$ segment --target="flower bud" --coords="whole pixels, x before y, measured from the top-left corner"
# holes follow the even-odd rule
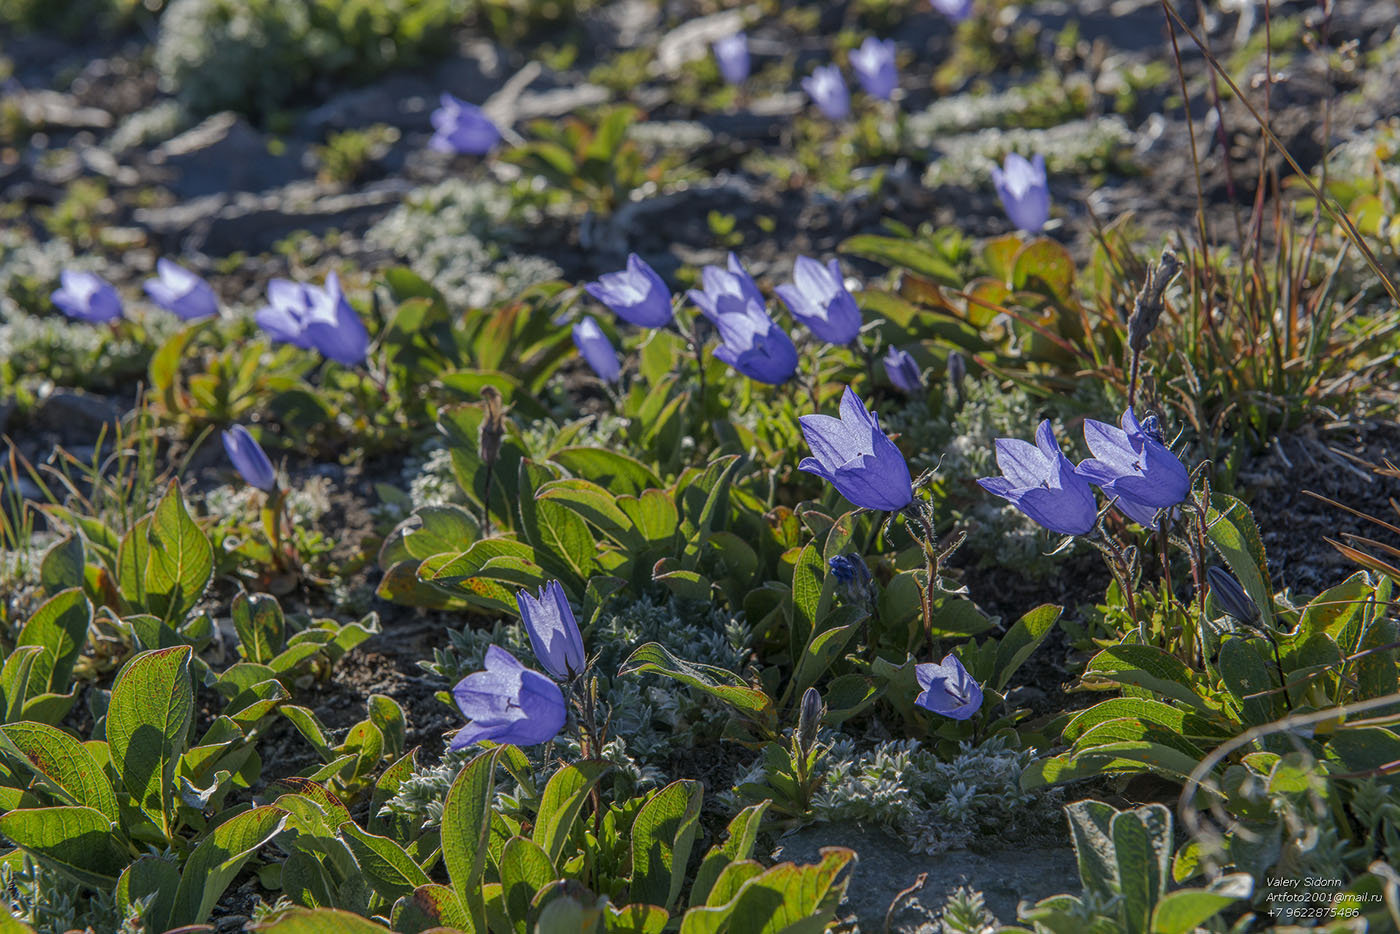
[[[1207,569],[1206,575],[1210,589],[1218,605],[1228,614],[1242,623],[1253,626],[1257,624],[1260,616],[1259,609],[1234,576],[1220,566],[1212,566]]]
[[[822,717],[826,713],[826,708],[817,689],[810,686],[804,693],[801,701],[797,731],[797,743],[804,752],[810,752],[815,744]]]

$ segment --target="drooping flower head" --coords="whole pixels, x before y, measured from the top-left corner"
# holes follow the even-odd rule
[[[99,323],[114,320],[122,316],[123,310],[122,302],[114,287],[95,273],[64,269],[60,276],[60,288],[51,293],[51,301],[68,317],[94,323]]]
[[[363,364],[368,350],[369,335],[359,317],[343,294],[336,273],[327,275],[324,288],[277,278],[270,282],[267,291],[269,303],[255,314],[255,322],[276,341],[291,343],[304,349],[315,349],[328,358],[347,365]]]
[[[551,580],[542,587],[536,597],[527,590],[519,590],[516,597],[517,605],[536,656],[543,668],[558,680],[571,680],[583,672],[586,666],[586,657],[580,631],[561,584],[558,580]]]
[[[795,318],[810,329],[816,336],[831,344],[842,345],[850,343],[858,337],[862,321],[860,311],[854,299],[846,289],[836,260],[832,260],[825,266],[816,260],[799,255],[794,264],[794,281],[789,284],[779,285],[775,290]]]
[[[719,70],[725,82],[731,85],[741,85],[750,74],[750,59],[747,36],[744,32],[739,32],[713,42],[713,50]]]
[[[1008,217],[1017,228],[1028,233],[1038,233],[1049,219],[1050,209],[1050,198],[1043,155],[1037,153],[1030,162],[1015,152],[1006,155],[1004,168],[993,166],[991,172],[995,188]]]
[[[1102,490],[1105,495],[1116,499],[1116,507],[1145,527],[1154,527],[1157,511],[1179,505],[1189,492],[1190,480],[1185,466],[1167,447],[1155,429],[1156,421],[1149,418],[1150,431],[1138,422],[1130,406],[1121,416],[1120,427],[1090,419],[1084,421],[1084,438],[1094,457],[1081,462],[1076,471]]]
[[[1044,420],[1037,429],[1035,446],[1017,438],[995,440],[997,462],[1004,476],[978,479],[978,483],[989,492],[1009,501],[1034,521],[1052,531],[1068,535],[1084,535],[1093,528],[1097,517],[1096,503],[1088,481],[1081,476],[1057,445],[1049,420]]]
[[[450,740],[449,749],[458,750],[483,741],[522,746],[539,745],[555,738],[566,722],[566,706],[561,690],[556,683],[538,672],[526,668],[506,650],[492,644],[485,652],[484,670],[465,676],[453,689],[453,696],[460,710],[471,721]]]
[[[248,484],[266,492],[272,491],[277,485],[276,473],[268,457],[259,444],[243,426],[236,425],[222,433],[222,439],[227,454],[234,467]]]
[[[597,281],[585,284],[586,291],[620,317],[635,325],[651,328],[664,327],[673,317],[670,290],[662,279],[647,263],[635,254],[629,254],[626,269],[601,275]]]
[[[851,67],[865,92],[875,98],[888,101],[897,85],[898,79],[895,63],[895,45],[893,40],[879,40],[872,36],[866,38],[858,49],[850,53],[849,60]]]
[[[590,316],[586,316],[572,326],[572,338],[581,355],[598,377],[606,382],[617,382],[620,376],[620,362],[615,349],[595,320]]]
[[[901,510],[913,500],[912,481],[905,458],[880,428],[877,416],[870,412],[851,388],[847,387],[840,402],[840,418],[817,414],[805,415],[800,418],[801,429],[814,455],[800,462],[799,469],[816,474],[834,485],[847,500],[859,507],[884,511]]]
[[[797,351],[791,339],[767,314],[762,296],[757,286],[734,255],[730,253],[727,270],[712,266],[702,268],[702,290],[689,290],[688,295],[717,330],[722,343],[711,352],[715,357],[757,381],[773,385],[781,384],[794,375],[798,364]]]
[[[157,262],[157,277],[145,281],[143,287],[148,296],[159,306],[185,320],[193,320],[218,314],[218,304],[212,288],[203,278],[174,262],[161,257]]]
[[[802,86],[818,109],[831,121],[843,121],[849,116],[849,92],[838,66],[834,64],[816,67],[810,76],[802,79]]]
[[[929,0],[933,8],[956,22],[962,22],[971,17],[974,4],[974,0]]]
[[[922,392],[924,388],[922,372],[910,354],[892,345],[882,361],[887,375],[893,385],[902,392],[908,395],[914,395]]]
[[[440,97],[440,107],[432,113],[431,119],[435,132],[429,143],[431,148],[441,151],[472,155],[484,155],[496,146],[502,138],[501,132],[480,108],[445,92]]]
[[[982,706],[983,690],[954,655],[948,653],[941,663],[923,663],[915,666],[916,679],[922,690],[915,702],[918,706],[956,720],[967,720]]]

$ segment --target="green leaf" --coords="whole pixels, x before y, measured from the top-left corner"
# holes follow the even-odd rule
[[[502,746],[477,755],[465,766],[454,781],[445,800],[441,824],[442,858],[456,894],[472,919],[472,928],[477,931],[485,931],[484,908],[480,886],[486,861],[490,831],[495,770]]]
[[[473,931],[472,922],[452,889],[444,885],[430,884],[419,888],[409,896],[401,897],[395,905],[393,913],[393,927],[395,931],[410,932],[420,932],[443,927]]]
[[[0,705],[6,721],[13,721],[21,719],[26,701],[29,699],[29,688],[35,666],[46,651],[43,646],[33,645],[18,647],[8,655],[0,672]]]
[[[1114,815],[1110,829],[1127,934],[1147,934],[1152,910],[1163,892],[1168,875],[1171,852],[1171,811],[1162,804],[1150,804]]]
[[[506,842],[499,860],[499,871],[505,908],[516,934],[526,934],[531,904],[536,894],[557,877],[553,862],[545,851],[530,839],[516,836]]]
[[[106,732],[115,769],[132,798],[168,836],[178,794],[174,779],[174,767],[185,748],[195,705],[190,677],[191,649],[184,646],[141,653],[130,660],[121,670],[113,686],[106,718]]]
[[[383,771],[376,782],[372,793],[369,810],[368,829],[372,833],[393,828],[406,833],[406,828],[396,826],[398,821],[390,816],[381,816],[384,805],[391,798],[397,795],[403,782],[412,774],[416,766],[417,746]]]
[[[1275,625],[1273,610],[1273,592],[1269,577],[1267,561],[1256,525],[1247,507],[1236,498],[1220,493],[1212,494],[1212,506],[1207,518],[1207,534],[1213,544],[1251,599],[1260,610],[1261,620],[1266,628],[1272,630]]]
[[[1130,644],[1121,644],[1107,647],[1092,659],[1085,670],[1084,679],[1087,684],[1098,684],[1103,681],[1137,687],[1169,700],[1188,704],[1202,712],[1208,712],[1209,708],[1203,699],[1195,674],[1178,658],[1154,646]]]
[[[288,816],[285,810],[272,806],[261,806],[241,813],[218,825],[195,846],[184,866],[170,921],[175,926],[203,923],[247,860],[264,844],[282,830]]]
[[[690,892],[689,905],[705,905],[710,892],[721,872],[731,864],[750,859],[764,815],[772,802],[765,800],[757,804],[744,808],[729,822],[724,843],[713,846],[706,855],[698,870]]]
[[[44,591],[51,596],[70,588],[81,588],[84,582],[85,572],[85,550],[82,538],[76,534],[69,534],[49,548],[43,556],[40,567],[40,582]]]
[[[1234,873],[1217,879],[1208,889],[1193,888],[1169,893],[1162,897],[1153,911],[1151,929],[1152,934],[1191,934],[1207,921],[1237,902],[1250,897],[1254,887],[1253,877],[1246,873]]]
[[[325,908],[310,909],[297,908],[279,915],[273,920],[252,925],[248,930],[270,934],[390,934],[390,929],[353,913],[339,909]]]
[[[240,650],[245,658],[256,663],[269,663],[282,650],[285,639],[285,623],[281,607],[275,597],[267,594],[257,594],[250,597],[245,593],[239,593],[233,600],[231,611],[232,620],[240,641]]]
[[[115,895],[118,908],[125,914],[130,910],[136,901],[154,896],[143,917],[148,927],[154,930],[166,930],[169,926],[169,918],[180,879],[179,870],[173,860],[146,855],[134,861],[121,875],[116,888]]]
[[[558,864],[584,802],[597,783],[610,767],[605,761],[585,760],[561,768],[550,777],[542,795],[532,838],[544,851],[552,864]]]
[[[58,592],[38,608],[21,630],[16,642],[17,646],[36,645],[44,647],[44,654],[36,659],[30,673],[28,693],[34,695],[45,692],[65,693],[71,686],[73,668],[86,643],[88,630],[92,617],[92,608],[81,587]]]
[[[69,803],[90,808],[102,814],[115,824],[119,819],[116,796],[103,767],[84,744],[61,730],[43,723],[17,722],[0,726],[0,734],[14,757]]]
[[[213,549],[207,537],[187,511],[178,482],[173,480],[167,492],[150,516],[137,523],[123,541],[119,561],[122,595],[130,604],[144,609],[173,624],[178,624],[200,599],[212,576],[213,568]]]
[[[675,657],[663,646],[655,642],[642,645],[633,652],[619,669],[619,675],[647,673],[655,673],[674,679],[723,701],[769,728],[776,724],[776,714],[771,699],[763,692],[751,687],[738,675],[719,667],[688,662]]]
[[[641,496],[645,490],[662,487],[662,480],[651,468],[626,454],[604,448],[579,446],[567,447],[552,453],[549,459],[566,469],[572,475],[584,479],[617,495]]]
[[[703,791],[702,783],[692,780],[678,780],[659,791],[644,804],[633,822],[631,835],[632,871],[629,894],[632,901],[659,905],[668,909],[674,904],[684,880],[689,855],[697,829]]]
[[[879,262],[893,268],[904,269],[934,280],[952,284],[961,284],[961,279],[956,268],[929,246],[910,239],[862,234],[848,238],[839,247],[840,252],[854,255]]]
[[[1047,636],[1062,613],[1063,607],[1046,604],[1027,612],[1000,640],[997,646],[993,687],[999,691],[1003,690],[1015,673]]]
[[[1275,719],[1274,695],[1266,693],[1275,687],[1271,665],[1252,641],[1237,636],[1225,640],[1221,646],[1218,661],[1222,684],[1240,705],[1244,721],[1250,725],[1262,725]]]
[[[360,870],[376,893],[390,901],[412,892],[419,887],[430,884],[431,880],[400,845],[388,838],[367,833],[351,820],[339,825],[338,835],[353,855]]]
[[[27,808],[0,815],[0,834],[34,858],[82,884],[109,891],[127,864],[129,855],[118,845],[112,822],[106,815],[92,808],[77,806],[60,806],[45,808]]]
[[[535,549],[542,564],[551,559],[562,560],[578,582],[586,580],[595,565],[596,544],[587,524],[572,511],[559,503],[537,500],[535,491],[555,478],[550,468],[535,463],[527,457],[520,461],[518,481],[521,529],[526,539]]]

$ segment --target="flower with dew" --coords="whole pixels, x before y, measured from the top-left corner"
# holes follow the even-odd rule
[[[975,0],[929,0],[934,9],[956,22],[963,22],[971,17]]]
[[[143,285],[144,291],[157,305],[187,321],[218,315],[218,303],[212,288],[203,278],[174,262],[161,257],[157,262],[157,277],[146,280]]]
[[[336,274],[332,272],[326,278],[324,288],[283,279],[272,279],[267,288],[268,303],[255,314],[255,322],[276,341],[291,343],[304,349],[313,349],[330,359],[348,365],[363,364],[368,351],[369,335],[359,317],[343,294]]]
[[[880,427],[877,418],[848,385],[841,400],[839,418],[817,414],[800,416],[800,426],[813,454],[799,463],[799,469],[816,474],[834,485],[843,496],[858,507],[886,511],[901,510],[913,500],[912,480],[905,458]]]
[[[95,273],[64,269],[60,276],[60,287],[51,293],[51,300],[66,316],[92,323],[111,321],[121,317],[123,313],[122,301],[113,286]]]
[[[922,691],[914,703],[928,710],[956,720],[966,720],[976,713],[983,701],[983,690],[954,655],[948,653],[940,663],[923,663],[915,666],[916,679]]]
[[[586,316],[572,326],[572,338],[580,354],[598,377],[606,382],[617,382],[620,376],[620,362],[615,349],[595,320],[590,316]]]
[[[626,268],[620,271],[600,275],[597,281],[585,284],[585,290],[596,299],[624,320],[641,327],[660,328],[669,323],[673,316],[671,292],[659,275],[642,259],[634,253],[628,256]]]
[[[558,680],[571,680],[583,672],[586,666],[586,657],[580,630],[559,580],[551,580],[542,586],[537,595],[531,595],[528,590],[517,591],[516,601],[533,649],[542,667]]]
[[[850,53],[849,60],[852,69],[865,92],[872,97],[882,100],[888,100],[897,86],[898,78],[895,63],[895,45],[893,40],[879,40],[872,36],[866,38],[858,49]]]
[[[794,264],[793,283],[780,285],[774,290],[796,319],[824,341],[837,345],[849,344],[858,338],[862,321],[860,311],[854,299],[845,288],[838,263],[834,258],[825,266],[816,260],[799,254]]]
[[[222,433],[222,439],[227,454],[234,467],[248,484],[265,492],[270,492],[277,487],[276,473],[268,457],[259,444],[243,426],[236,425]]]
[[[494,148],[502,138],[501,132],[478,106],[462,100],[445,91],[440,98],[440,107],[431,113],[431,121],[435,131],[429,143],[430,147],[440,151],[473,155],[484,155]]]
[[[1058,447],[1049,420],[1044,420],[1036,430],[1036,445],[1017,439],[999,439],[995,441],[997,463],[1004,476],[977,479],[978,483],[989,492],[1010,502],[1035,522],[1052,531],[1068,535],[1084,535],[1093,528],[1097,520],[1097,505],[1090,485]]]
[[[739,32],[713,42],[713,50],[719,70],[725,82],[731,85],[741,85],[750,74],[750,59],[747,36],[744,32]]]
[[[1189,491],[1190,481],[1186,467],[1167,447],[1156,429],[1156,420],[1151,418],[1141,425],[1130,406],[1121,416],[1120,427],[1090,419],[1084,422],[1084,439],[1094,456],[1080,463],[1076,471],[1115,501],[1115,507],[1147,529],[1155,527],[1159,510],[1176,506],[1184,500]]]
[[[816,67],[809,76],[802,79],[801,85],[822,114],[832,121],[843,121],[849,116],[849,92],[838,66],[834,64]]]
[[[994,186],[1008,217],[1017,228],[1028,233],[1039,233],[1050,217],[1050,198],[1043,155],[1037,153],[1030,162],[1015,152],[1006,155],[1004,168],[993,166],[991,172]]]
[[[908,395],[915,395],[922,392],[925,386],[922,372],[913,358],[908,352],[891,346],[882,361],[887,375],[893,385],[902,392]]]
[[[762,296],[754,282],[734,255],[730,253],[727,270],[712,266],[702,268],[702,290],[689,290],[688,295],[717,330],[721,343],[712,352],[714,356],[754,380],[772,385],[782,384],[796,373],[798,362],[796,349],[791,339],[767,314]]]
[[[460,710],[471,721],[455,734],[449,745],[453,751],[484,741],[525,746],[544,744],[557,736],[567,720],[565,701],[558,685],[541,673],[525,668],[512,654],[493,644],[487,648],[484,659],[484,670],[467,675],[454,687],[452,694]]]

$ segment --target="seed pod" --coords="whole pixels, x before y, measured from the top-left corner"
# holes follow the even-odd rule
[[[1149,266],[1143,287],[1135,299],[1134,310],[1128,322],[1128,347],[1135,353],[1141,353],[1145,347],[1149,336],[1157,325],[1163,310],[1163,297],[1166,289],[1181,270],[1181,262],[1171,250],[1164,250],[1159,263]]]
[[[502,398],[498,390],[493,386],[487,385],[481,391],[485,416],[481,424],[479,439],[479,453],[486,466],[491,467],[498,457],[504,432],[504,420],[506,408],[502,403]]]

